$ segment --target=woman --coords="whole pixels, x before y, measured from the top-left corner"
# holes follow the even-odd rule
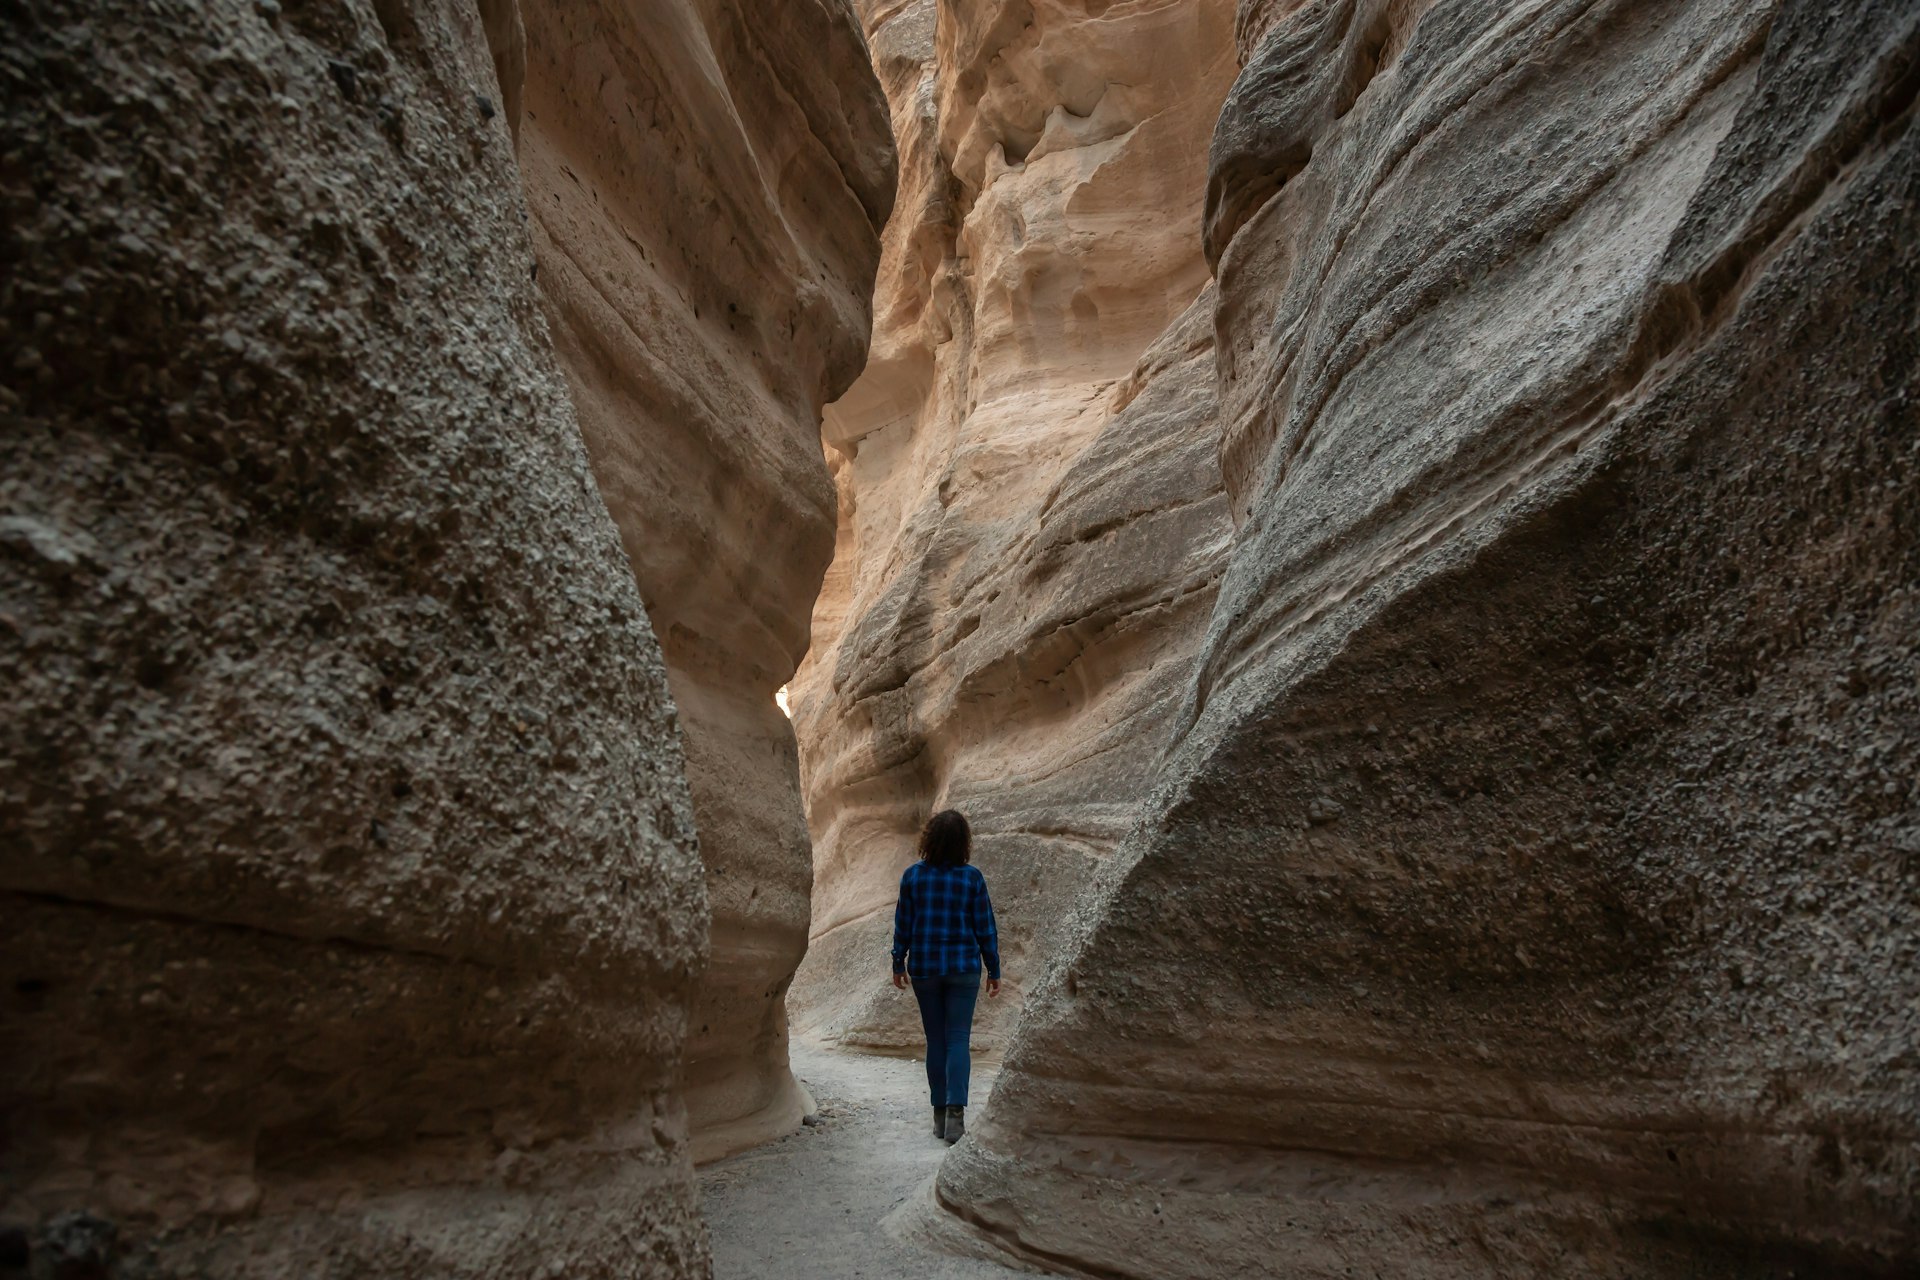
[[[919,861],[907,868],[900,881],[892,956],[893,985],[904,990],[910,980],[920,1011],[928,1047],[926,1065],[933,1109],[935,1135],[953,1143],[963,1136],[970,1068],[970,1029],[984,960],[987,994],[991,999],[1000,993],[1000,974],[996,926],[984,876],[970,864],[970,829],[962,813],[948,809],[934,815],[924,827],[919,844]]]

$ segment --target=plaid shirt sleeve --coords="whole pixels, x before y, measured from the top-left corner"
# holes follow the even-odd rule
[[[896,905],[892,954],[892,971],[896,974],[904,973],[912,934],[913,906],[909,885],[913,867],[910,866],[902,876]]]
[[[974,891],[969,907],[969,924],[976,940],[989,980],[998,981],[1000,977],[1000,962],[997,943],[997,927],[984,876],[976,872],[974,879]]]

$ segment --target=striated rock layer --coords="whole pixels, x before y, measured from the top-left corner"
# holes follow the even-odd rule
[[[1914,316],[1920,313],[1920,17],[1910,5],[1698,0],[1689,3],[1337,0],[1241,6],[1241,72],[1212,139],[1205,245],[1215,265],[1219,454],[1237,529],[1165,762],[1123,845],[1102,867],[1026,1012],[991,1103],[941,1170],[934,1201],[1001,1247],[1103,1276],[1911,1274],[1920,1253],[1920,445]]]
[[[184,10],[46,1],[16,14],[0,63],[7,70],[0,519],[0,894],[5,896],[0,1256],[54,1274],[691,1276],[708,1270],[691,1188],[683,1051],[698,1124],[737,1138],[793,1110],[779,999],[804,937],[807,877],[789,732],[770,696],[805,644],[805,604],[827,558],[832,518],[813,416],[859,365],[876,236],[893,180],[882,105],[855,26],[837,3],[565,6],[480,0],[212,4]],[[697,993],[712,879],[716,965]]]
[[[866,6],[869,39],[890,103],[901,158],[899,196],[884,241],[872,355],[861,378],[827,413],[824,434],[840,493],[838,550],[813,615],[814,646],[793,685],[816,858],[813,936],[793,994],[798,1025],[845,1043],[908,1053],[921,1044],[917,1013],[886,977],[895,886],[927,813],[951,804],[974,820],[976,859],[993,885],[1011,998],[981,1005],[976,1044],[997,1046],[1066,906],[1124,830],[1168,733],[1213,594],[1230,525],[1214,448],[1209,272],[1200,249],[1205,140],[1234,69],[1227,3],[983,3],[909,2]]]
[[[517,173],[489,50],[471,5],[208,5],[190,15],[131,4],[37,4],[9,34],[4,305],[7,371],[0,659],[8,705],[0,763],[0,881],[5,897],[4,1225],[38,1230],[36,1255],[86,1275],[116,1249],[129,1269],[192,1275],[699,1275],[707,1268],[676,1082],[690,985],[704,959],[705,900],[665,669],[588,463],[539,309]]]
[[[698,990],[687,1053],[687,1099],[699,1158],[706,1159],[797,1126],[806,1104],[787,1067],[784,993],[806,944],[811,872],[792,728],[773,700],[807,648],[809,608],[832,551],[835,495],[818,447],[819,407],[845,390],[864,358],[879,230],[893,197],[893,154],[883,99],[845,0],[750,0],[712,5],[652,0],[645,4],[532,4],[525,11],[527,70],[518,135],[543,298],[593,464],[663,649],[679,715],[712,915],[711,964]]]

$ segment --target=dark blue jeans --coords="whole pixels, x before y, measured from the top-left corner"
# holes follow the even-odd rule
[[[915,977],[911,979],[928,1045],[926,1064],[932,1106],[966,1106],[970,1071],[970,1039],[971,1023],[981,984],[981,975],[977,972],[936,977]]]

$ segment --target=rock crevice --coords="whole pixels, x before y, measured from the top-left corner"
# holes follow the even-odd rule
[[[936,5],[927,1],[865,10],[902,160],[896,217],[885,232],[872,361],[826,416],[824,436],[841,498],[836,557],[814,609],[813,646],[793,685],[816,860],[815,921],[793,1000],[802,1026],[848,1044],[906,1052],[918,1042],[917,1016],[884,986],[893,886],[928,810],[955,803],[973,816],[980,862],[996,881],[1005,955],[1018,975],[1035,965],[1066,902],[1124,829],[1129,779],[1144,779],[1211,598],[1229,525],[1212,448],[1208,272],[1198,250],[1205,136],[1233,70],[1228,5]],[[1017,998],[982,1008],[984,1043],[997,1045],[1017,1007]]]
[[[850,11],[824,0],[769,5],[552,6],[528,10],[529,65],[520,145],[543,299],[595,471],[660,641],[682,732],[711,910],[712,959],[693,1008],[685,1073],[698,1158],[708,1159],[797,1126],[806,1102],[786,1068],[785,991],[805,946],[810,868],[791,725],[773,702],[808,646],[808,610],[832,550],[834,493],[817,445],[820,406],[851,383],[863,357],[879,230],[892,196],[893,155],[881,98]]]

